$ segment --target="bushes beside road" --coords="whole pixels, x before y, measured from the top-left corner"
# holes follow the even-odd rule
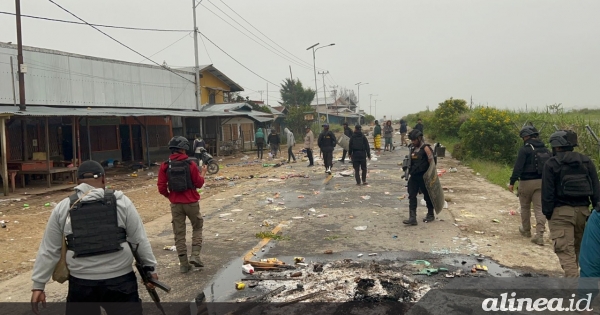
[[[409,115],[405,117],[411,127],[416,124],[417,119],[422,119],[426,136],[430,142],[439,142],[446,146],[452,156],[468,164],[491,181],[505,187],[509,177],[518,149],[522,145],[522,141],[518,136],[519,131],[525,123],[531,123],[540,131],[540,139],[547,143],[550,135],[555,131],[555,126],[559,129],[569,129],[577,132],[579,144],[576,150],[589,156],[600,167],[600,148],[597,142],[586,129],[586,125],[590,126],[593,131],[600,133],[600,110],[593,110],[585,109],[580,111],[564,112],[560,111],[550,112],[522,112],[479,106],[472,109],[468,108],[465,101],[452,98],[441,103],[434,111],[429,110]]]

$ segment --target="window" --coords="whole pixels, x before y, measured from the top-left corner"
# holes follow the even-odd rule
[[[209,98],[209,104],[215,104],[216,102],[216,95],[215,91],[210,91]]]

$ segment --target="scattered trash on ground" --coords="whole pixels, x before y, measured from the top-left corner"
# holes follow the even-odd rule
[[[367,195],[365,196],[361,196],[361,198],[365,200],[369,200],[371,197]]]
[[[172,251],[176,251],[176,246],[168,246],[168,245],[163,248],[165,250]]]
[[[358,226],[354,228],[354,229],[358,231],[362,231],[367,230],[367,226]]]

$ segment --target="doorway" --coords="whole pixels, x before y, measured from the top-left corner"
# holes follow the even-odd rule
[[[130,137],[130,132],[129,125],[120,125],[119,128],[120,137],[121,149],[122,157],[122,161],[132,161],[133,159],[133,154],[131,146]]]
[[[61,129],[62,131],[62,150],[64,158],[65,161],[73,160],[73,153],[72,132],[72,126],[68,125],[63,125]]]

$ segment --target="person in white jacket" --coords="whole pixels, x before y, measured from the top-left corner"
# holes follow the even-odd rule
[[[296,158],[293,153],[293,148],[296,143],[295,140],[294,134],[287,128],[286,129],[285,127],[284,132],[287,138],[288,154],[288,161],[286,162],[290,163],[290,161],[292,158],[295,164],[296,162]]]
[[[34,314],[39,314],[38,303],[46,304],[45,285],[49,281],[60,258],[64,238],[67,242],[66,262],[69,272],[66,314],[100,314],[100,304],[108,314],[142,314],[142,307],[138,292],[138,286],[132,264],[134,259],[130,246],[139,254],[145,270],[152,274],[153,279],[159,280],[155,268],[157,263],[140,217],[131,200],[120,191],[105,190],[105,175],[103,167],[96,161],[85,161],[79,167],[77,173],[78,184],[73,195],[62,200],[51,212],[34,264],[32,276],[33,283],[31,303]],[[152,284],[148,284],[148,288],[153,288]]]

